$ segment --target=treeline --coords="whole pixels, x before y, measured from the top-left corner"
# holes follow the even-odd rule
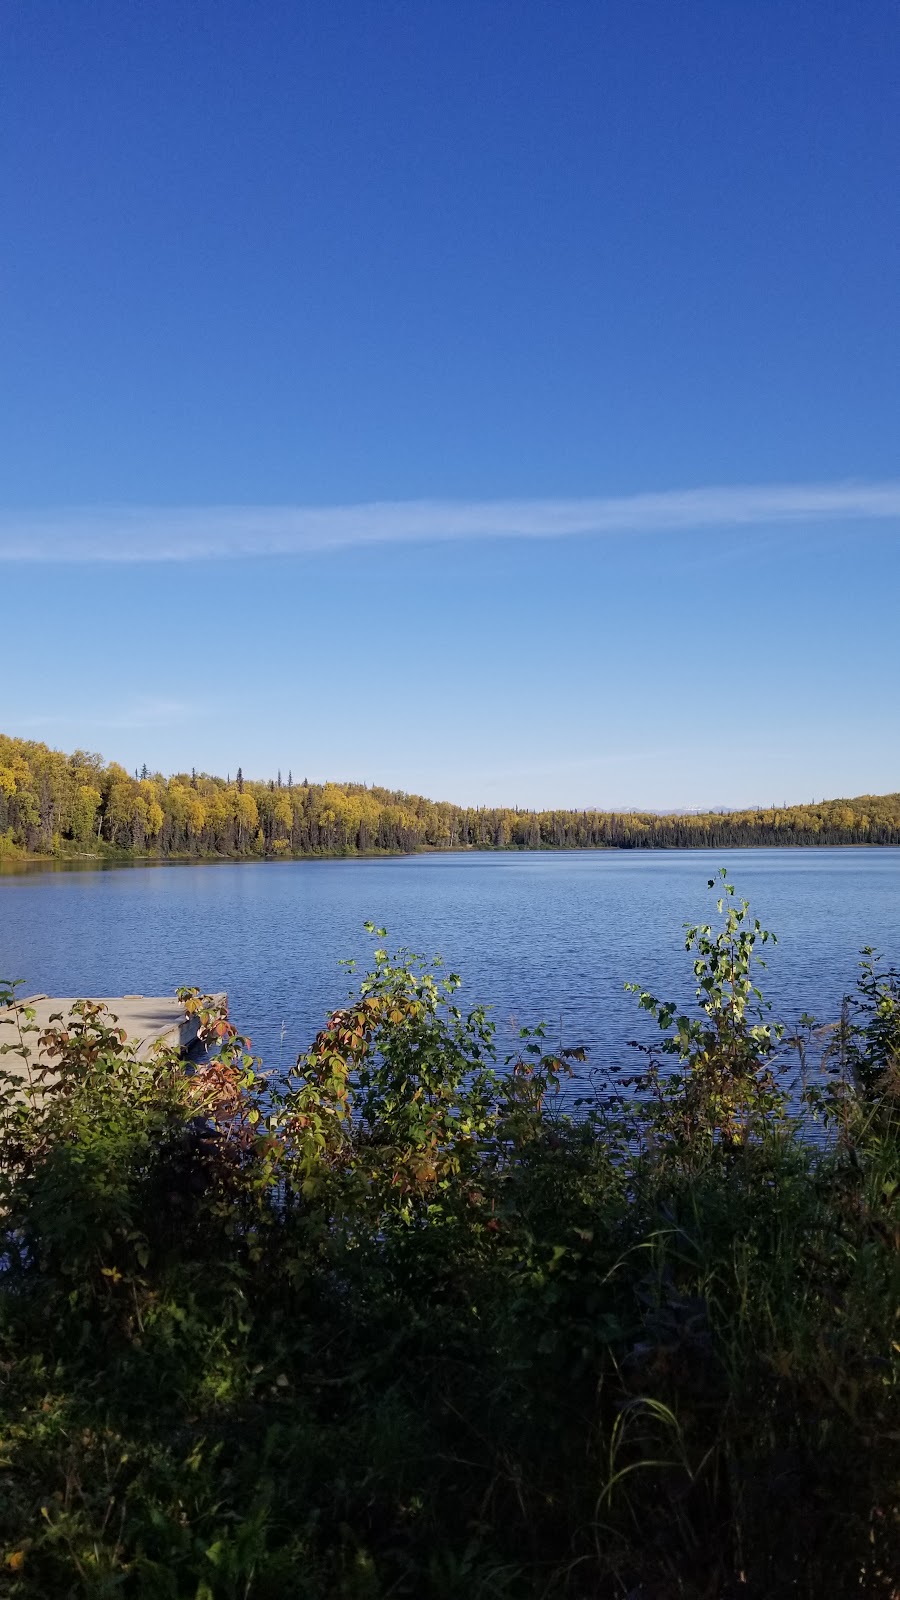
[[[687,815],[558,810],[537,812],[510,808],[471,808],[363,784],[295,782],[292,773],[267,781],[245,779],[240,769],[225,779],[194,771],[166,777],[146,769],[133,773],[95,754],[77,751],[68,756],[41,743],[0,735],[0,853],[87,853],[119,851],[131,854],[262,857],[410,852],[432,848],[552,849],[876,844],[900,845],[900,794],[842,799],[792,807]]]

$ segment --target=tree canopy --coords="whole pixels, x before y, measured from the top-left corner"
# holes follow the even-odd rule
[[[424,849],[551,849],[875,844],[900,845],[900,794],[828,800],[815,804],[726,812],[675,814],[558,809],[538,812],[511,807],[469,807],[354,782],[297,783],[245,778],[241,767],[227,779],[195,771],[166,776],[143,769],[132,773],[98,755],[78,750],[69,756],[42,743],[0,735],[0,853],[123,853],[158,856],[278,857],[412,852]]]

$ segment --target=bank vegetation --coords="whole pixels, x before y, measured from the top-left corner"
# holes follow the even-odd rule
[[[375,948],[372,969],[287,1075],[268,1075],[233,1025],[194,990],[182,993],[212,1051],[190,1074],[171,1051],[139,1061],[103,1007],[83,1001],[38,1038],[32,1014],[20,1003],[0,1095],[0,1591],[27,1600],[59,1596],[192,1600],[677,1600],[896,1597],[900,1559],[900,979],[868,952],[842,1018],[823,1033],[809,1017],[793,1041],[772,1021],[756,988],[756,959],[767,935],[721,882],[721,924],[686,931],[697,999],[683,1008],[636,988],[635,1001],[658,1026],[658,1046],[636,1054],[633,1075],[588,1079],[576,1115],[560,1111],[558,1087],[585,1052],[549,1047],[541,1029],[523,1030],[515,1056],[499,1061],[488,1015],[461,1007],[458,980],[439,966]]]

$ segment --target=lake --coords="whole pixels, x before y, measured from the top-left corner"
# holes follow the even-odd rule
[[[364,964],[372,943],[362,930],[366,918],[388,927],[388,944],[441,955],[463,977],[462,1001],[492,1004],[504,1043],[516,1024],[546,1021],[554,1041],[588,1046],[594,1064],[635,1064],[627,1040],[652,1037],[652,1025],[623,987],[630,979],[681,1003],[693,998],[693,975],[683,944],[683,922],[715,920],[715,896],[705,885],[722,864],[761,922],[779,936],[761,981],[778,1014],[790,1023],[804,1011],[832,1020],[855,979],[859,949],[873,943],[894,964],[900,963],[900,849],[853,849],[439,854],[394,858],[255,863],[147,864],[112,868],[33,865],[0,871],[0,976],[25,979],[25,991],[55,994],[167,993],[184,983],[229,992],[231,1016],[270,1065],[285,1065],[309,1042],[331,1008],[343,1000],[351,981],[338,963],[349,956]]]

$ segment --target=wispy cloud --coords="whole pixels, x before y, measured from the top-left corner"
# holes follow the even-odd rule
[[[221,506],[165,507],[142,506],[0,511],[0,560],[8,562],[171,562],[293,555],[373,544],[512,538],[555,538],[819,524],[837,520],[900,520],[900,481],[887,482],[708,487],[602,498],[475,501],[423,500],[324,506]]]
[[[143,696],[128,704],[112,708],[99,716],[89,715],[77,710],[48,713],[26,713],[15,717],[16,726],[24,730],[76,728],[89,735],[98,730],[165,727],[191,718],[201,708],[179,701]]]

